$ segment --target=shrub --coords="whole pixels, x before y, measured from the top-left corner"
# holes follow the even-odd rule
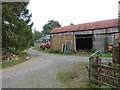
[[[23,51],[17,50],[15,48],[11,48],[10,47],[9,52],[17,54],[19,54]]]
[[[61,53],[61,50],[55,50],[55,53]]]
[[[70,53],[72,54],[76,54],[78,53],[73,50],[72,49]]]
[[[95,53],[97,51],[94,49],[95,48],[91,49],[92,53]]]
[[[101,88],[112,88],[108,86],[103,86],[105,85],[101,86]]]
[[[11,48],[8,50],[12,53],[16,53],[18,51],[16,49],[12,48]]]
[[[50,50],[50,53],[55,53],[55,51],[54,50]]]

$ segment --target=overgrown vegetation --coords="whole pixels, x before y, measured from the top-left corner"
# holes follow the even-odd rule
[[[32,55],[28,53],[29,52],[17,50],[14,48],[10,48],[8,51],[8,52],[13,53],[20,55],[24,54],[28,55]]]

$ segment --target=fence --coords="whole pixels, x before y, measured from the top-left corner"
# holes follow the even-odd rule
[[[120,64],[120,58],[119,60],[120,54],[119,55],[120,51],[120,47],[118,46],[114,46],[113,49],[113,56],[112,60],[114,64]]]
[[[102,61],[101,63],[101,50],[100,50],[96,52],[89,57],[89,86],[92,87],[96,87],[94,86],[100,87],[104,85],[104,86],[108,86],[114,88],[120,88],[120,64],[108,62],[103,63]]]

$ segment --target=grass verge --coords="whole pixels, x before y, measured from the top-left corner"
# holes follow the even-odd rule
[[[41,51],[46,53],[50,53],[50,49],[47,49],[45,50],[41,48],[32,48],[32,50]]]
[[[94,53],[89,52],[91,53],[80,53],[77,55],[82,56],[88,57]]]
[[[2,69],[13,66],[17,64],[22,63],[30,59],[31,58],[28,59],[22,58],[20,59],[15,61],[5,62],[2,63]]]
[[[112,58],[112,53],[108,52],[109,53],[102,53],[102,57],[111,58]],[[88,53],[80,53],[77,55],[88,57],[94,53],[90,52]]]
[[[88,81],[88,74],[87,70],[85,66],[89,65],[87,64],[89,63],[81,62],[83,63],[79,63],[75,64],[70,68],[62,71],[57,74],[57,80],[65,85],[69,88],[89,88]]]
[[[102,57],[105,57],[112,58],[112,53],[108,52],[109,53],[102,53]]]
[[[47,49],[47,50],[39,48],[32,48],[32,50],[41,51],[45,53],[50,53],[57,54],[70,55],[77,55],[81,56],[88,57],[93,54],[92,52],[84,53],[77,53],[73,51],[72,50],[70,54],[67,54],[59,50],[53,50]],[[112,53],[108,52],[109,53],[102,53],[102,57],[112,58]]]
[[[45,49],[47,50],[40,48],[32,48],[32,50],[41,51],[45,53],[49,53],[58,54],[68,55],[68,54],[67,54],[60,50],[55,50]],[[74,55],[77,53],[73,51],[71,51],[71,53],[69,55]]]

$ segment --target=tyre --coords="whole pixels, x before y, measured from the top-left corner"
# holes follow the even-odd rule
[[[45,47],[45,51],[46,50],[49,48]]]

